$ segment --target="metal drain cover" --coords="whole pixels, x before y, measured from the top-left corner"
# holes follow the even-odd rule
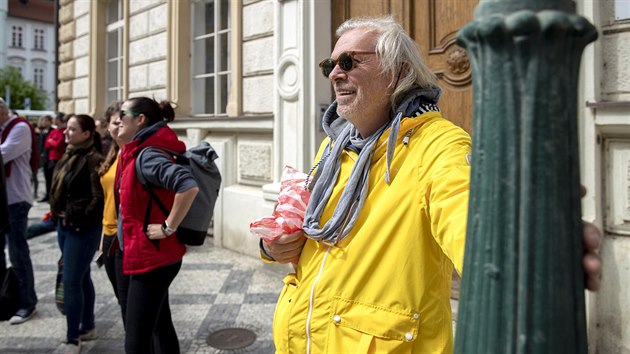
[[[208,336],[206,341],[208,345],[218,349],[229,350],[242,349],[254,343],[256,339],[256,334],[248,329],[238,328],[226,328],[215,331]]]

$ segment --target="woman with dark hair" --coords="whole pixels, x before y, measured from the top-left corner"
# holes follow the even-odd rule
[[[64,135],[67,146],[64,154],[57,163],[54,170],[50,196],[51,212],[57,223],[58,242],[61,250],[64,264],[63,272],[64,304],[67,326],[65,353],[79,353],[81,336],[94,337],[94,315],[95,293],[90,274],[90,264],[97,249],[102,227],[103,203],[103,192],[97,171],[102,160],[100,135],[95,132],[95,124],[92,116],[80,114],[68,119]]]
[[[179,353],[179,342],[172,322],[168,294],[169,286],[179,271],[186,248],[175,236],[175,231],[188,211],[199,189],[194,179],[188,170],[174,162],[172,156],[162,149],[167,149],[180,153],[185,152],[185,145],[166,124],[174,119],[175,114],[169,102],[163,101],[159,103],[152,99],[144,97],[136,97],[123,102],[119,117],[118,137],[122,146],[116,177],[116,190],[119,202],[119,240],[123,248],[123,266],[124,274],[130,275],[127,301],[125,349],[127,353],[149,353],[153,350],[164,353]],[[136,177],[136,158],[145,147],[154,147],[142,153],[139,164],[148,182],[155,187],[153,191],[170,212],[165,216]],[[152,340],[154,331],[156,340]]]
[[[114,101],[107,109],[105,113],[104,120],[106,121],[108,133],[112,138],[112,142],[105,158],[98,171],[104,195],[103,228],[103,232],[100,249],[102,253],[101,258],[119,304],[123,321],[125,325],[126,301],[128,282],[128,276],[123,275],[122,270],[122,252],[118,246],[117,238],[116,238],[118,222],[114,192],[114,186],[120,148],[118,136],[118,123],[117,121],[122,103],[122,101]]]

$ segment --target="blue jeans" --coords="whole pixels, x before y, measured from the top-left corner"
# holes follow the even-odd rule
[[[63,255],[64,265],[63,270],[64,304],[67,326],[67,340],[77,340],[81,331],[91,330],[95,326],[94,321],[95,292],[90,273],[90,264],[98,248],[102,227],[101,223],[85,229],[78,231],[71,227],[63,226],[60,221],[57,226],[58,242]]]
[[[7,234],[0,236],[0,248],[2,252],[0,259],[0,274],[4,274],[6,269],[6,261],[4,252],[5,244],[8,243],[9,255],[10,261],[18,280],[20,299],[20,309],[34,309],[37,303],[37,298],[34,286],[34,276],[29,247],[27,242],[26,231],[27,227],[28,215],[31,205],[26,202],[20,202],[9,205],[10,223],[10,230]]]

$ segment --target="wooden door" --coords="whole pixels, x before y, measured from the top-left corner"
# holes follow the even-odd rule
[[[418,45],[426,59],[429,66],[439,78],[439,84],[443,91],[439,105],[444,117],[452,121],[470,133],[472,120],[472,85],[470,64],[465,50],[455,43],[458,30],[472,20],[473,10],[479,0],[332,0],[332,31],[333,35],[332,44],[337,40],[334,32],[339,25],[348,18],[362,16],[378,16],[390,14],[401,23]]]
[[[466,51],[455,43],[458,30],[472,20],[474,7],[478,4],[478,0],[332,0],[332,44],[336,42],[335,30],[345,20],[353,17],[366,16],[380,16],[390,14],[401,23],[418,45],[429,66],[437,76],[439,80],[439,85],[442,89],[442,96],[439,103],[443,116],[471,133],[472,123],[472,85],[471,68]],[[460,278],[454,271],[451,296],[455,299],[459,299]]]

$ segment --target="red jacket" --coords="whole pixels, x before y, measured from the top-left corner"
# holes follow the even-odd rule
[[[65,129],[61,128],[57,128],[50,131],[45,142],[45,147],[48,151],[48,161],[57,161],[63,156],[65,149],[65,139],[63,134]]]
[[[124,252],[123,261],[123,274],[139,274],[174,263],[182,259],[186,251],[186,246],[178,241],[174,235],[161,240],[156,245],[149,240],[143,230],[145,216],[150,199],[149,195],[138,180],[135,171],[135,159],[143,148],[149,146],[160,146],[179,152],[185,151],[185,144],[178,140],[173,130],[164,125],[145,140],[137,139],[123,146],[117,169],[116,180],[117,192],[122,220],[123,248]],[[168,209],[172,208],[175,192],[162,188],[153,188],[153,190]],[[155,203],[151,203],[152,207],[149,219],[149,224],[162,224],[166,217]]]

